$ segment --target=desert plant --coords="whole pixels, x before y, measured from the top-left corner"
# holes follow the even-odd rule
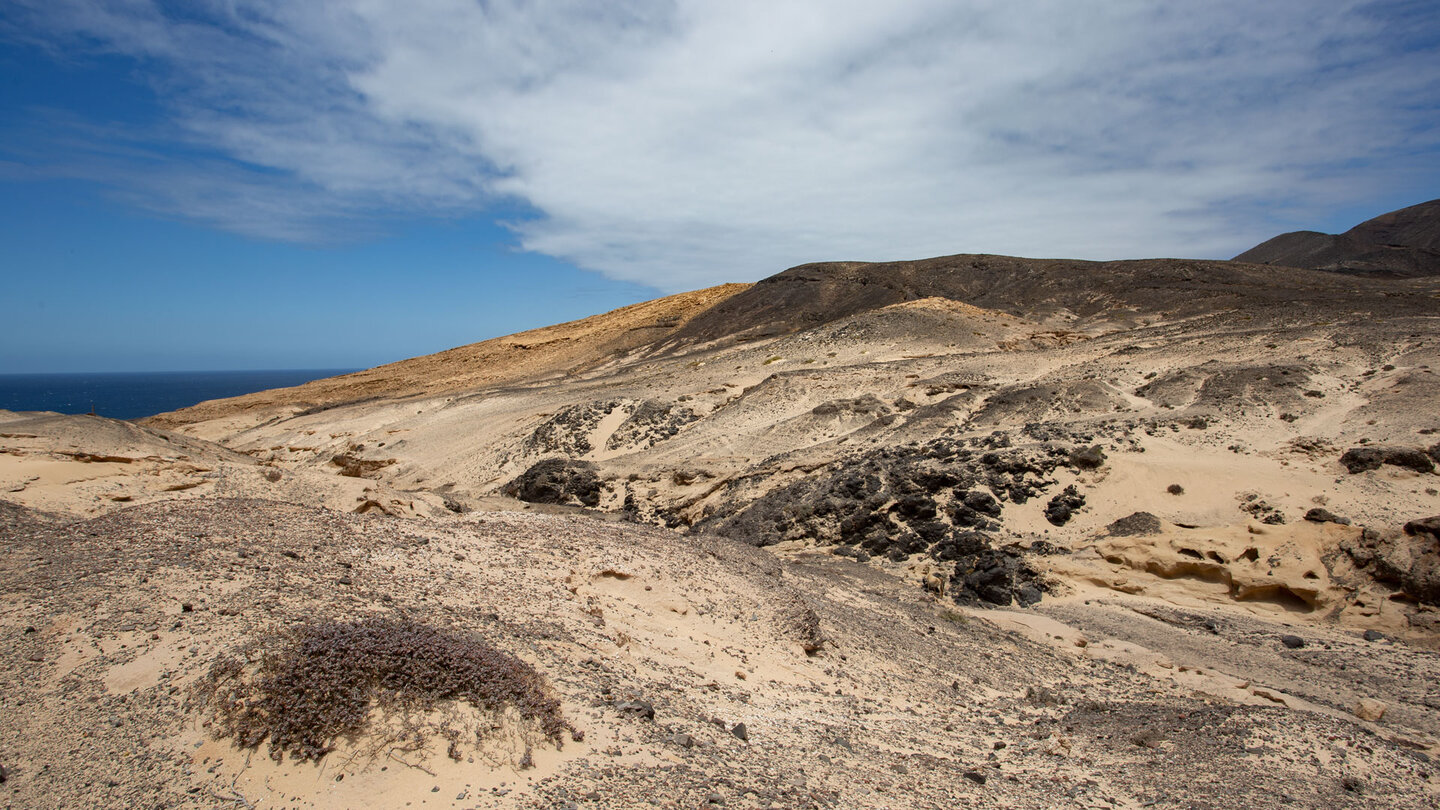
[[[373,617],[355,621],[322,621],[266,633],[246,648],[218,657],[192,694],[211,715],[214,735],[233,739],[241,748],[256,748],[269,739],[271,757],[279,762],[287,752],[296,760],[320,760],[342,738],[352,737],[367,729],[374,708],[411,720],[450,703],[463,702],[494,718],[513,710],[531,731],[559,746],[567,725],[544,677],[531,666],[474,635],[445,630],[404,618]]]

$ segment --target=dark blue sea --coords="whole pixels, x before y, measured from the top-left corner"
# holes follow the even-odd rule
[[[48,374],[0,374],[0,409],[16,411],[53,411],[70,414],[92,413],[118,419],[137,419],[193,405],[202,401],[297,385],[317,379],[350,373],[358,369],[312,369],[304,370]]]

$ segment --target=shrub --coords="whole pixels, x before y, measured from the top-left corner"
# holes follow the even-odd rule
[[[530,730],[559,746],[562,732],[569,728],[544,678],[534,668],[476,636],[447,631],[406,619],[374,617],[356,621],[324,621],[270,633],[239,654],[221,655],[197,685],[195,695],[213,715],[215,736],[232,738],[241,748],[256,748],[268,739],[271,757],[279,762],[287,752],[296,760],[320,760],[342,738],[355,736],[369,727],[373,707],[378,707],[410,721],[447,703],[464,702],[492,718],[514,709]]]

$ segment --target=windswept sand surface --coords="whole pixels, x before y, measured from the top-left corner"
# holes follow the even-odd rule
[[[1433,807],[1440,799],[1440,526],[1424,520],[1440,514],[1440,280],[1367,278],[1233,263],[1162,260],[1102,264],[962,256],[913,263],[806,265],[757,284],[714,288],[306,386],[202,405],[133,425],[85,417],[0,413],[0,574],[3,578],[0,788],[12,807],[1025,807]],[[462,706],[421,720],[419,741],[386,716],[315,763],[280,761],[217,736],[192,686],[231,653],[258,667],[253,645],[296,623],[395,615],[482,637],[541,671],[577,734],[557,750],[507,714],[450,755],[444,728],[489,726]]]

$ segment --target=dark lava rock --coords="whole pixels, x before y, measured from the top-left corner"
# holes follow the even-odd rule
[[[950,594],[956,603],[973,605],[983,603],[1005,606],[1015,603],[1025,607],[1039,602],[1045,587],[1038,574],[1024,559],[1018,551],[1012,548],[987,548],[958,557],[950,581]]]
[[[761,547],[802,536],[820,544],[855,544],[873,555],[897,557],[923,552],[947,538],[949,530],[993,530],[1001,514],[1001,497],[1020,504],[1056,482],[1046,477],[1065,461],[1068,451],[1062,447],[1046,444],[985,450],[992,442],[941,437],[925,443],[878,449],[833,463],[800,480],[750,501],[727,505],[697,527]]]
[[[1404,526],[1404,533],[1411,536],[1416,536],[1420,534],[1428,534],[1433,539],[1440,539],[1440,515],[1426,518],[1414,520],[1407,522]]]
[[[985,774],[974,771],[967,771],[963,773],[963,777],[980,785],[986,784],[987,778]]]
[[[1351,474],[1378,469],[1383,463],[1421,472],[1433,472],[1436,464],[1425,451],[1415,448],[1388,446],[1367,446],[1350,449],[1343,454],[1340,461]]]
[[[1160,533],[1163,527],[1160,519],[1151,513],[1140,511],[1115,521],[1108,525],[1106,531],[1110,536],[1119,537],[1148,536]]]
[[[606,448],[612,450],[627,447],[645,448],[653,446],[677,434],[685,427],[700,418],[692,410],[673,404],[647,399],[634,408],[630,415],[615,430],[606,441]]]
[[[535,454],[558,453],[570,456],[581,456],[593,450],[588,438],[602,420],[621,404],[617,400],[576,404],[562,409],[536,428],[523,445],[525,452]]]
[[[974,555],[990,549],[992,544],[989,536],[977,531],[967,531],[952,534],[932,548],[931,556],[940,561],[947,561],[960,559],[969,555]]]
[[[957,492],[957,497],[961,497],[964,506],[976,512],[993,518],[1001,515],[1002,507],[996,498],[988,492],[981,490],[966,491],[962,496]]]
[[[835,546],[835,554],[862,561],[879,556],[899,563],[920,553],[955,566],[947,588],[959,604],[1029,605],[1039,601],[1046,588],[1016,548],[995,550],[991,534],[1000,530],[1004,500],[1020,504],[1057,486],[1050,474],[1068,462],[1070,447],[1051,442],[1014,446],[1003,436],[962,438],[943,437],[906,445],[873,449],[832,463],[753,500],[726,503],[691,528],[758,546],[803,538],[819,546]],[[1072,511],[1085,501],[1073,487],[1061,495],[1056,508]]]
[[[1306,521],[1321,523],[1334,523],[1344,525],[1351,525],[1350,519],[1338,516],[1323,508],[1316,507],[1308,510],[1304,517]]]
[[[1386,639],[1386,637],[1382,632],[1371,629],[1365,631],[1362,635],[1364,640],[1372,642],[1382,641]]]
[[[592,462],[557,458],[550,458],[539,461],[505,486],[504,493],[510,496],[529,503],[566,504],[573,500],[591,508],[599,504],[601,488],[596,466]]]
[[[1290,649],[1298,649],[1304,647],[1305,643],[1303,639],[1294,635],[1281,635],[1280,640],[1284,646]]]
[[[1077,450],[1070,454],[1069,461],[1071,465],[1084,469],[1094,469],[1103,465],[1106,455],[1100,445],[1095,445],[1088,448]]]
[[[1351,558],[1358,568],[1362,569],[1377,581],[1389,585],[1400,585],[1407,575],[1408,555],[1401,553],[1395,538],[1382,537],[1378,532],[1365,528],[1359,538],[1342,541],[1341,547]]]
[[[744,723],[736,723],[731,729],[732,735],[743,741],[749,741],[748,730]]]
[[[1073,484],[1068,486],[1060,493],[1051,498],[1045,509],[1045,517],[1052,525],[1061,526],[1068,522],[1074,512],[1085,504],[1085,498]]]

